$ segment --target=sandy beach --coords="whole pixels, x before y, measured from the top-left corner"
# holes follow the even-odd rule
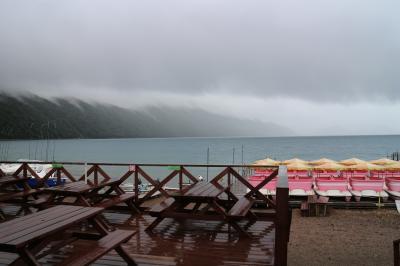
[[[347,210],[331,209],[329,216],[325,217],[301,217],[299,209],[294,209],[293,215],[290,240],[288,248],[288,265],[393,265],[393,261],[392,240],[400,238],[400,214],[395,210],[388,209],[372,210]]]

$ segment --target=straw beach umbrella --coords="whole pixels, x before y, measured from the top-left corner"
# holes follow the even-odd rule
[[[353,165],[361,163],[366,163],[365,161],[357,158],[351,158],[349,159],[340,161],[341,164],[349,166],[349,165]]]
[[[303,160],[298,158],[294,158],[292,159],[283,161],[282,164],[287,165],[295,163],[306,164],[308,164],[308,161]]]
[[[382,166],[366,162],[362,162],[355,164],[346,166],[346,169],[355,170],[382,170],[385,168]]]
[[[336,161],[326,158],[322,158],[317,160],[308,162],[313,165],[321,165],[329,163],[336,163]]]
[[[298,162],[294,162],[287,165],[287,167],[288,170],[310,170],[312,167],[311,166],[304,163]]]
[[[398,171],[400,170],[400,162],[396,161],[392,164],[389,164],[382,167],[387,170]]]
[[[252,165],[257,166],[261,165],[265,165],[276,166],[280,164],[280,161],[277,161],[270,158],[265,158],[267,159],[258,160],[252,163]]]
[[[369,162],[375,164],[380,165],[388,165],[393,164],[398,162],[387,158],[380,158],[382,159],[373,160]]]
[[[339,164],[335,162],[330,162],[323,164],[313,167],[313,169],[320,170],[341,170],[346,168],[346,166]]]

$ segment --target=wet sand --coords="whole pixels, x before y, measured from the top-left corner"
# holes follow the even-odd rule
[[[294,209],[293,214],[291,232],[288,254],[288,265],[393,265],[393,250],[392,241],[400,238],[400,214],[395,210],[390,209],[372,210],[340,210],[331,209],[329,216],[325,217],[301,217],[299,209]]]

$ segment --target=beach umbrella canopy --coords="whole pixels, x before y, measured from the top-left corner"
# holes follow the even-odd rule
[[[267,159],[258,160],[252,163],[252,165],[259,166],[259,165],[276,166],[280,164],[280,161],[277,161],[270,158],[265,158]]]
[[[312,168],[311,166],[304,163],[298,162],[292,162],[294,163],[287,164],[288,171],[289,170],[308,170]]]
[[[365,161],[357,158],[352,158],[348,159],[340,161],[341,164],[346,165],[353,165],[361,163],[366,163]]]
[[[383,166],[384,169],[389,170],[400,170],[400,162],[396,161],[394,163],[386,165]]]
[[[393,164],[398,162],[387,158],[382,158],[380,159],[379,159],[371,161],[369,162],[371,163],[379,165],[388,165]]]
[[[351,165],[346,166],[346,169],[355,170],[383,170],[384,168],[384,167],[370,163],[366,162],[361,162],[363,163],[359,163]]]
[[[329,163],[336,163],[336,161],[326,158],[322,158],[314,161],[310,161],[309,163],[315,165],[321,165]]]
[[[313,169],[322,170],[341,170],[347,168],[343,165],[339,164],[335,162],[330,162],[323,164],[313,167]]]
[[[281,163],[287,165],[295,163],[308,164],[308,161],[303,160],[298,158],[294,158],[292,159],[286,160]]]

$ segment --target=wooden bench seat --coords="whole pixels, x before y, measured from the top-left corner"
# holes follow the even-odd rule
[[[1,194],[0,195],[0,201],[5,202],[3,201],[7,201],[18,198],[23,198],[38,194],[42,192],[42,190],[40,189],[29,189],[31,190],[26,190],[22,191],[12,192]]]
[[[302,201],[304,202],[301,202],[300,210],[301,212],[301,216],[305,217],[309,216],[309,205],[307,201]]]
[[[237,201],[229,211],[228,213],[228,217],[233,218],[243,218],[247,215],[255,200],[250,198],[250,199],[246,197],[242,197]]]
[[[93,241],[93,246],[92,244],[90,250],[83,250],[80,252],[75,253],[70,257],[60,263],[60,265],[76,266],[81,265],[88,265],[92,263],[98,259],[103,256],[111,250],[118,247],[121,243],[128,241],[135,233],[134,231],[120,230],[115,230],[97,241]],[[128,264],[131,265],[137,265],[135,264]]]
[[[33,200],[28,201],[27,204],[28,206],[36,208],[40,210],[45,208],[48,203],[49,205],[48,198],[41,197],[43,198],[40,198]]]
[[[101,207],[106,209],[114,206],[120,203],[129,201],[130,200],[135,197],[135,194],[133,193],[123,193],[125,194],[117,195],[116,195],[99,203],[93,206],[97,207]]]
[[[175,201],[176,200],[172,198],[168,198],[166,199],[160,203],[155,205],[149,210],[149,214],[153,216],[157,216],[171,206]]]

